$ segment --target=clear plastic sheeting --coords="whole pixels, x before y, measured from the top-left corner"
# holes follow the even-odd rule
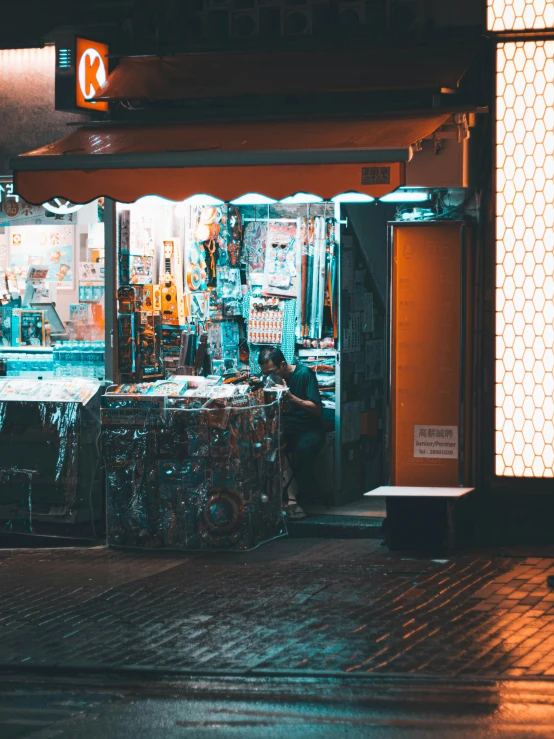
[[[0,384],[0,531],[15,531],[38,534],[45,533],[56,534],[61,532],[47,526],[83,523],[91,526],[91,535],[95,535],[93,522],[101,518],[102,503],[100,477],[98,473],[100,458],[99,445],[100,425],[99,393],[101,384],[97,382],[21,380],[3,380]]]
[[[70,507],[76,497],[80,425],[79,411],[81,406],[77,403],[38,403],[41,426],[48,439],[48,443],[54,443],[57,447],[57,451],[54,475],[55,484],[65,498],[66,502]]]
[[[201,389],[181,397],[104,395],[102,412],[104,461],[107,475],[107,538],[110,546],[189,550],[247,550],[286,533],[282,505],[280,439],[280,402],[274,394],[259,392],[236,397],[214,398],[204,397]]]

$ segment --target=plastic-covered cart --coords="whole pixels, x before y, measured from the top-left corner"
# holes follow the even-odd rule
[[[47,535],[66,535],[70,532],[94,539],[102,525],[96,529],[95,522],[100,523],[103,519],[103,501],[101,479],[99,472],[100,402],[102,383],[86,379],[25,379],[17,377],[0,379],[0,531],[6,532]]]
[[[175,381],[110,388],[102,400],[103,450],[107,479],[107,537],[110,546],[188,550],[228,549],[247,550],[286,533],[282,507],[280,436],[281,401],[279,392],[248,392],[248,386],[187,387]]]

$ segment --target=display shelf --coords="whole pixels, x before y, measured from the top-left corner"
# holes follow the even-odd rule
[[[338,355],[338,350],[334,349],[324,348],[326,349],[303,349],[297,350],[298,356],[303,357],[308,357],[315,356],[319,357],[330,356],[334,357]]]
[[[23,353],[38,354],[52,354],[53,350],[53,347],[33,346],[0,346],[0,355],[4,353],[19,354]]]

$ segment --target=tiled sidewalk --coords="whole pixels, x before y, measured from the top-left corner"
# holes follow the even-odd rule
[[[188,555],[113,551],[107,549],[0,552],[0,666],[143,667],[212,673],[221,671],[282,673],[312,671],[328,673],[450,675],[482,677],[554,676],[554,593],[545,584],[547,572],[554,571],[554,557],[533,558],[514,550],[506,553],[468,553],[445,562],[394,556],[376,541],[284,540],[246,554]]]

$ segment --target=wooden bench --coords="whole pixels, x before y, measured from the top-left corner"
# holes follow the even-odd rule
[[[386,497],[386,521],[385,528],[387,544],[391,550],[402,550],[436,552],[449,552],[471,542],[473,533],[472,508],[472,495],[474,488],[383,486],[364,494],[369,497]]]

